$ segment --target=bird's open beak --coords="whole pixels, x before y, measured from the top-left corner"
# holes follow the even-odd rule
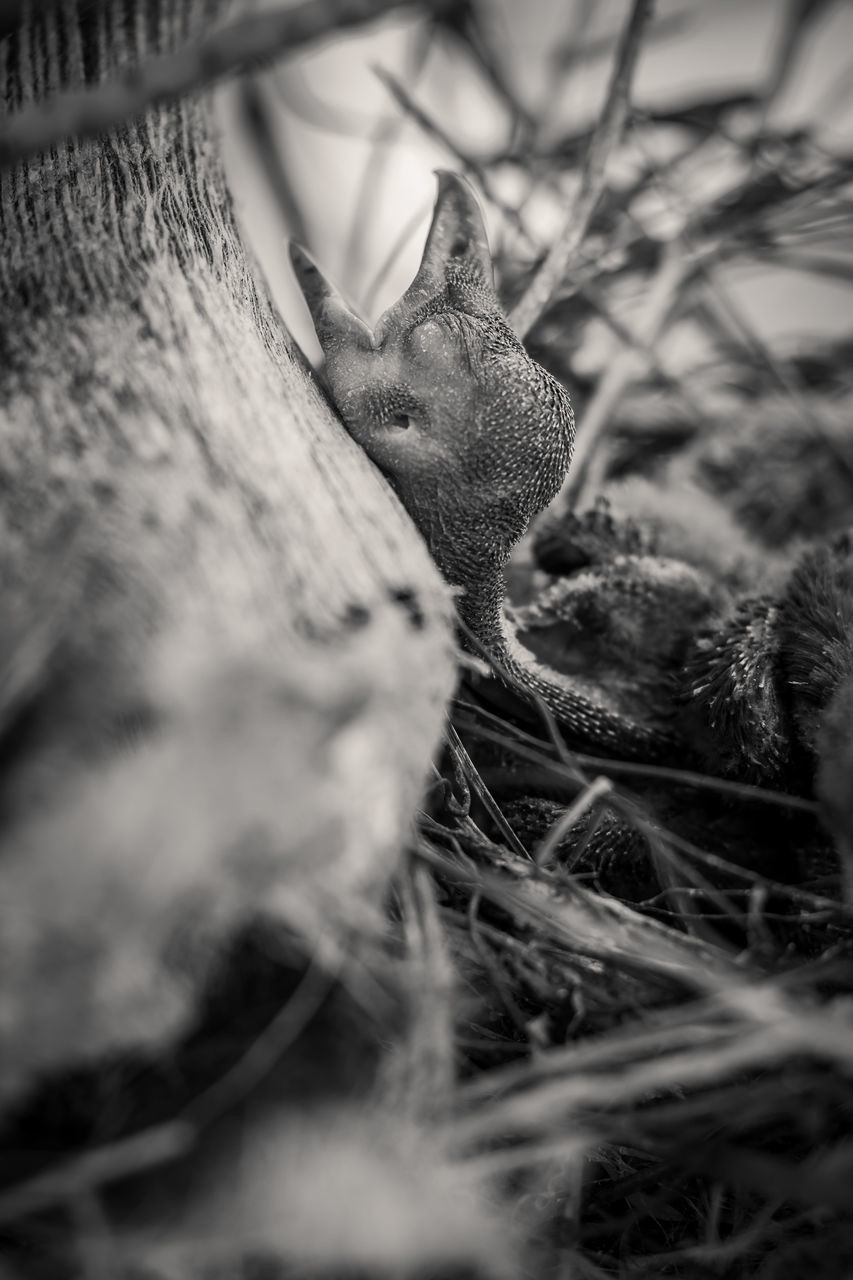
[[[489,295],[494,295],[492,263],[483,216],[473,190],[465,179],[451,171],[437,170],[438,193],[421,263],[415,278],[404,294],[379,320],[374,335],[375,344],[380,347],[386,335],[397,330],[405,331],[418,312],[446,290],[448,268],[453,264],[465,264],[472,288],[480,287]]]
[[[369,327],[347,304],[340,293],[324,276],[308,252],[295,242],[291,241],[289,247],[291,262],[312,317],[317,335],[326,357],[336,354],[345,349],[362,351],[374,349],[373,336]]]
[[[478,203],[468,182],[453,172],[439,169],[437,198],[420,267],[412,283],[398,301],[382,315],[373,333],[324,276],[308,253],[298,244],[290,242],[290,255],[294,270],[312,316],[316,332],[327,359],[346,350],[370,351],[379,348],[388,335],[407,332],[417,315],[434,299],[446,292],[448,271],[453,265],[464,269],[461,273],[475,309],[479,306],[497,307],[491,259],[483,217]]]

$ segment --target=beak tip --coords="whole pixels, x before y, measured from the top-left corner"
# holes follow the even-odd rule
[[[436,168],[433,172],[438,182],[438,200],[451,190],[457,193],[471,193],[471,187],[467,180],[462,175],[455,171],[443,168]]]
[[[296,240],[288,240],[288,252],[292,266],[297,275],[301,276],[312,270],[316,270],[315,265],[307,251]]]

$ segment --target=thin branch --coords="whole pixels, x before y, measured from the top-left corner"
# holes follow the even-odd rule
[[[159,56],[127,69],[105,84],[58,93],[41,103],[26,108],[9,117],[0,128],[0,168],[16,163],[72,137],[94,137],[138,116],[150,108],[201,90],[226,76],[245,71],[332,32],[365,23],[393,9],[410,5],[414,0],[307,0],[296,7],[254,13],[172,53]],[[447,0],[420,0],[421,6],[438,12]]]
[[[808,1051],[807,1028],[782,1019],[776,1026],[745,1028],[736,1038],[721,1036],[719,1045],[688,1046],[665,1057],[656,1054],[648,1060],[633,1064],[630,1071],[580,1073],[534,1086],[465,1115],[455,1116],[443,1135],[458,1154],[496,1139],[535,1137],[542,1129],[566,1126],[576,1112],[611,1107],[616,1095],[621,1106],[636,1105],[644,1095],[674,1090],[698,1090],[748,1070],[776,1068],[799,1052]]]
[[[453,726],[448,724],[446,734],[448,749],[458,761],[468,783],[486,809],[514,853],[524,859],[529,859],[529,854],[507,821],[500,808],[487,788]]]
[[[490,179],[485,167],[478,159],[462,151],[446,131],[420,106],[416,103],[396,77],[380,66],[374,66],[373,70],[403,112],[409,116],[427,136],[436,141],[455,158],[465,172],[475,178],[484,195],[499,211],[532,248],[538,248],[523,223],[517,210],[506,204],[501,198]]]
[[[584,21],[579,31],[573,31],[563,39],[552,55],[552,59],[562,70],[571,70],[578,66],[586,64],[610,54],[616,41],[616,36],[609,34],[591,37],[585,40],[580,39],[588,22]],[[647,38],[651,41],[669,38],[674,34],[679,34],[687,28],[693,15],[685,8],[670,14],[666,14],[650,22]],[[588,0],[587,8],[594,8],[594,0],[590,5]]]
[[[790,374],[754,329],[723,287],[711,268],[716,256],[715,252],[706,248],[700,252],[694,241],[693,234],[703,229],[702,211],[691,211],[676,240],[685,258],[692,260],[696,273],[704,283],[706,296],[713,318],[734,334],[752,358],[763,364],[787,396],[806,429],[832,453],[844,471],[853,476],[853,469],[845,454],[829,436],[804,400],[796,377]],[[674,190],[669,182],[661,182],[659,174],[652,175],[662,194],[675,200],[684,213],[685,209],[684,197]],[[804,184],[800,193],[818,190],[837,178],[837,173],[821,176],[817,181]],[[751,174],[736,190],[744,191],[753,186],[754,180]],[[576,478],[570,476],[567,489]]]
[[[583,240],[604,191],[607,162],[613,150],[621,139],[629,111],[630,89],[645,24],[653,5],[653,0],[633,0],[630,16],[621,38],[603,111],[590,143],[578,192],[566,224],[522,297],[511,314],[510,321],[517,334],[523,339],[543,311],[563,280]]]
[[[611,760],[581,752],[572,752],[570,763],[548,757],[545,753],[548,745],[482,708],[457,697],[454,701],[455,707],[474,712],[477,718],[455,717],[466,732],[499,746],[509,747],[524,759],[543,768],[555,770],[574,784],[589,785],[589,779],[582,774],[581,767],[615,778],[641,779],[712,792],[748,803],[760,803],[817,816],[820,807],[816,801],[754,785],[681,768],[630,761]],[[532,785],[533,781],[516,768],[508,778],[522,786]],[[489,729],[489,723],[496,725],[497,729]],[[536,785],[543,785],[541,778]]]
[[[601,379],[580,423],[572,467],[565,483],[554,503],[555,509],[563,510],[575,508],[602,480],[602,466],[593,464],[601,460],[600,447],[613,413],[629,384],[638,376],[638,354],[631,348],[622,351],[612,362]],[[675,308],[679,305],[682,287],[696,265],[685,255],[670,252],[663,255],[658,272],[651,283],[642,321],[638,328],[644,335],[643,344],[652,349],[673,317]]]
[[[517,1004],[505,979],[500,967],[482,937],[478,915],[482,895],[479,889],[475,889],[468,903],[468,925],[471,942],[501,1001],[510,1019],[526,1043],[529,1038],[529,1020],[524,1015]]]
[[[642,836],[660,836],[669,846],[729,878],[735,876],[751,885],[761,885],[777,896],[802,904],[808,910],[823,910],[842,920],[853,918],[853,909],[842,901],[821,896],[809,890],[768,878],[686,841],[656,821],[655,827],[641,819],[635,808],[630,818]],[[745,800],[764,801],[804,813],[816,814],[818,809],[816,802],[731,781],[658,766],[635,765],[631,762],[608,761],[600,758],[580,755],[571,758],[604,774],[659,778],[735,796]],[[516,755],[551,773],[558,779],[566,778],[575,791],[578,783],[589,786],[589,779],[573,764],[550,759],[543,754],[543,744],[514,727],[499,721],[504,732],[496,733],[483,726],[465,722],[464,729],[505,748],[508,744]],[[524,773],[516,768],[512,775],[520,787],[528,785],[543,794],[553,794],[560,798],[562,794],[546,784],[541,776],[525,779]],[[626,799],[614,790],[612,802],[614,808],[624,809]],[[496,720],[481,708],[477,708],[478,715]],[[517,739],[507,736],[510,729]]]
[[[765,88],[760,121],[756,134],[764,132],[770,111],[788,85],[803,48],[803,34],[805,29],[821,17],[827,5],[827,0],[789,0],[782,30],[768,82]]]
[[[806,430],[832,454],[841,468],[853,479],[853,466],[839,443],[833,440],[810,405],[804,399],[795,371],[789,372],[758,334],[713,273],[704,266],[700,268],[707,298],[716,314],[730,329],[753,357],[763,364],[788,398]]]

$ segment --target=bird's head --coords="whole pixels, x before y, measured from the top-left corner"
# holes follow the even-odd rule
[[[379,319],[374,332],[351,310],[302,249],[292,245],[290,254],[325,356],[327,382],[347,430],[389,480],[422,533],[446,578],[475,596],[483,577],[499,575],[512,547],[532,519],[557,493],[568,469],[573,436],[573,416],[567,392],[528,355],[505,321],[494,287],[490,254],[481,212],[467,182],[444,171],[420,269],[405,294]]]

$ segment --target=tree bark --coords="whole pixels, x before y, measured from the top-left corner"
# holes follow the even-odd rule
[[[439,735],[454,668],[448,593],[399,503],[332,413],[253,276],[234,224],[210,104],[198,99],[158,109],[99,140],[69,142],[0,175],[0,710],[4,871],[14,914],[35,922],[0,936],[0,1098],[16,1093],[32,1072],[140,1041],[161,1044],[185,1025],[198,982],[228,929],[261,907],[299,928],[313,948],[332,918],[353,923],[392,870]],[[10,112],[193,39],[222,7],[211,0],[62,1],[30,15],[0,45],[0,80]],[[175,938],[191,938],[175,962]]]

